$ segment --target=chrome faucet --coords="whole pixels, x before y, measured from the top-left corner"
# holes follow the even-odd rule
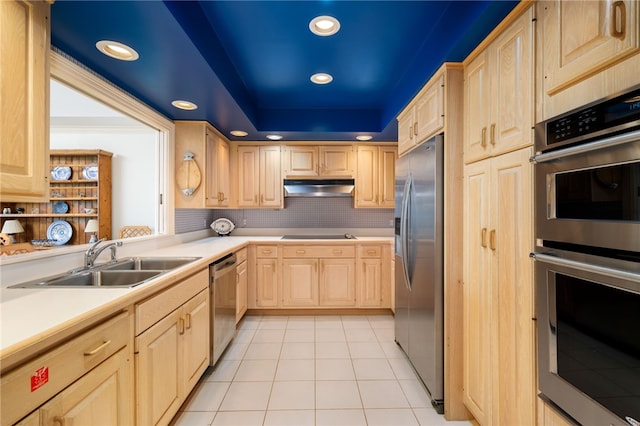
[[[116,248],[122,246],[122,241],[114,241],[107,244],[99,248],[96,247],[106,240],[106,238],[103,238],[91,244],[91,245],[85,254],[85,267],[89,268],[93,267],[97,258],[105,249],[109,248],[111,252],[110,260],[115,262],[116,258]]]

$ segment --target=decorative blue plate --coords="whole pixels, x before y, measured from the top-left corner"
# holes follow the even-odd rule
[[[52,179],[58,181],[65,180],[69,180],[71,176],[72,172],[71,168],[66,166],[56,166],[58,167],[53,167],[51,170],[51,175]]]
[[[68,212],[69,211],[69,207],[67,203],[63,201],[59,201],[53,204],[53,213],[58,214],[63,214]]]
[[[47,232],[47,238],[50,239],[56,240],[55,245],[63,245],[67,243],[71,238],[73,234],[73,230],[71,226],[68,222],[61,220],[55,221],[48,227]]]
[[[84,166],[82,172],[84,179],[89,180],[97,180],[98,178],[98,167],[96,166]]]

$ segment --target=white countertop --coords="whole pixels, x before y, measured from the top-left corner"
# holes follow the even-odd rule
[[[240,248],[249,242],[281,242],[285,243],[318,242],[333,243],[337,240],[282,240],[280,236],[233,236],[224,238],[212,237],[138,253],[137,256],[158,256],[201,257],[201,259],[184,267],[175,269],[153,280],[132,288],[44,288],[32,289],[0,287],[0,359],[15,348],[51,335],[57,331],[109,307],[125,303],[129,303],[148,294],[162,283],[172,282],[196,265],[204,269],[213,261]],[[358,240],[340,240],[352,242],[383,242],[392,243],[393,238],[385,237],[358,237]],[[42,277],[49,275],[44,268]]]

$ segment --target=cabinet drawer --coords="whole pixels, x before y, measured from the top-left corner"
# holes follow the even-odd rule
[[[283,249],[283,256],[286,258],[351,258],[355,257],[355,246],[285,246]]]
[[[127,345],[130,333],[129,312],[123,312],[107,321],[54,348],[46,353],[26,363],[20,367],[2,376],[1,381],[1,424],[12,424],[30,412],[108,358],[117,351]]]
[[[236,254],[237,264],[239,264],[246,260],[247,258],[247,249],[246,247],[237,251]]]
[[[208,287],[209,281],[208,270],[205,269],[180,282],[143,302],[136,305],[135,310],[135,332],[137,336],[198,293]]]
[[[359,246],[358,248],[359,252],[359,256],[362,258],[377,258],[381,257],[382,253],[382,246],[375,245],[377,246]]]
[[[256,256],[259,258],[277,258],[278,256],[278,247],[276,246],[258,245],[256,248]]]

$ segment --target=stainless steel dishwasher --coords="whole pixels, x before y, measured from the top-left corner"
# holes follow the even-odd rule
[[[236,311],[236,258],[235,254],[229,254],[210,265],[210,293],[211,319],[212,323],[211,330],[211,358],[210,365],[215,365],[219,358],[235,335],[236,327],[235,315]]]

